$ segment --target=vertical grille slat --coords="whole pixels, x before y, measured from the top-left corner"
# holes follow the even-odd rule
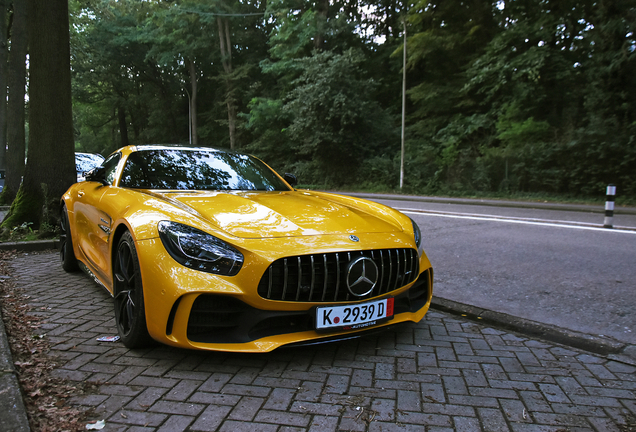
[[[419,270],[418,253],[413,249],[405,248],[403,249],[384,249],[349,252],[338,252],[288,257],[282,258],[272,263],[264,273],[258,286],[258,294],[262,297],[270,300],[304,302],[338,302],[363,300],[392,292],[412,282],[417,278]],[[350,293],[347,283],[347,275],[349,263],[361,256],[371,258],[378,269],[378,279],[376,285],[369,294],[359,297]]]
[[[309,296],[308,300],[311,301],[312,299],[315,286],[315,281],[316,271],[314,258],[313,254],[310,258],[311,266],[311,276],[310,289]]]
[[[340,258],[339,254],[336,254],[336,281],[334,297],[333,301],[337,301],[340,287]]]
[[[388,250],[389,268],[389,277],[387,283],[387,287],[390,287],[393,275],[393,262],[391,250]]]
[[[346,293],[345,301],[349,301],[350,299],[350,294],[348,290],[348,289],[345,291]],[[352,257],[350,252],[348,252],[347,255],[347,262],[351,262]],[[345,270],[345,278],[347,277],[347,273]],[[346,282],[345,283],[346,285]]]
[[[395,260],[397,265],[396,272],[396,277],[395,284],[393,290],[397,289],[399,287],[400,275],[401,277],[400,270],[400,251],[398,250],[397,249],[396,254],[397,259]]]
[[[288,261],[286,257],[284,260],[284,265],[283,270],[284,274],[282,295],[281,299],[284,300],[287,291],[288,275]]]
[[[383,289],[381,293],[381,294],[386,293],[388,290],[387,286],[388,286],[384,281],[385,274],[384,259],[384,255],[382,250],[379,251],[380,258],[379,258],[381,265],[379,269],[380,269],[380,276],[379,281],[380,279]]]
[[[301,291],[302,285],[302,263],[300,255],[298,258],[298,279],[296,291],[296,302],[297,300],[298,302]]]
[[[325,253],[323,256],[324,281],[323,286],[323,292],[321,297],[321,301],[325,302],[325,297],[327,292],[328,282],[328,269],[327,256]]]
[[[415,253],[414,255],[412,250],[411,252],[411,264],[409,267],[409,271],[412,275],[416,270],[417,272],[417,261],[415,261]]]

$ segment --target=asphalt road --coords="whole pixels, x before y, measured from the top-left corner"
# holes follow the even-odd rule
[[[413,218],[422,229],[425,249],[435,269],[434,296],[492,310],[588,334],[608,336],[624,343],[636,344],[636,215],[615,215],[614,226],[633,227],[635,230],[609,230],[577,224],[603,224],[603,215],[599,213],[485,206],[374,199],[403,211]]]

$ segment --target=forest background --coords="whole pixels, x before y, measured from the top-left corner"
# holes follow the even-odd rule
[[[151,143],[189,143],[254,153],[280,172],[294,172],[306,186],[377,191],[397,190],[400,182],[400,167],[404,30],[407,34],[404,192],[418,194],[552,194],[571,197],[603,196],[607,184],[616,184],[620,195],[632,202],[636,196],[636,3],[632,0],[366,0],[348,1],[326,0],[69,0],[74,150],[107,154],[123,145]],[[9,57],[17,41],[11,7],[5,21]]]

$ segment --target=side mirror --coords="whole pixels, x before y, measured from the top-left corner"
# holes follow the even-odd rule
[[[88,181],[94,181],[102,183],[103,185],[107,185],[106,178],[106,170],[103,166],[99,166],[94,168],[90,171],[85,174],[85,180]]]
[[[293,188],[295,188],[298,183],[297,177],[293,174],[287,173],[285,173],[283,177],[284,180]]]

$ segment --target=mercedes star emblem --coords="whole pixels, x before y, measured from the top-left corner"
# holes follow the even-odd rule
[[[347,276],[346,280],[348,289],[351,294],[358,297],[362,297],[372,292],[378,281],[379,274],[377,266],[371,258],[361,256],[354,259],[348,264],[347,271]]]

